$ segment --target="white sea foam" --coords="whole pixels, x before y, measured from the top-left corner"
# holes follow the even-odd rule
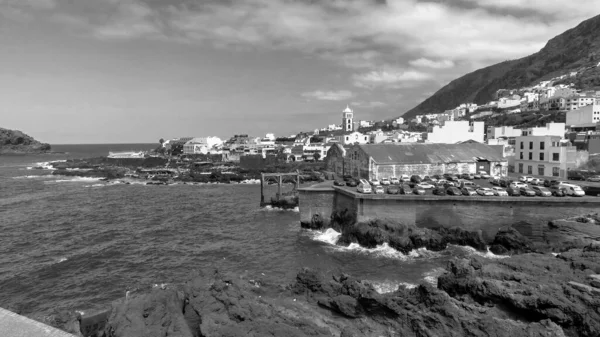
[[[391,293],[396,291],[401,287],[403,287],[408,289],[412,289],[417,287],[418,285],[410,283],[405,282],[391,281],[384,281],[382,282],[370,282],[378,293],[381,294]]]
[[[452,247],[456,247],[469,253],[467,254],[480,256],[489,259],[502,259],[510,257],[511,256],[503,255],[497,255],[491,252],[488,246],[486,252],[483,252],[479,251],[472,247],[468,246],[454,246]]]
[[[74,177],[70,179],[61,179],[53,181],[53,182],[57,183],[64,182],[85,182],[98,181],[103,178],[93,177]]]
[[[46,179],[55,177],[56,176],[48,175],[28,175],[24,176],[18,176],[12,178],[14,179]]]
[[[90,185],[85,185],[84,187],[90,188],[95,187],[104,187],[108,185],[105,184],[94,184]]]
[[[313,237],[315,240],[333,245],[337,245],[336,244],[338,240],[341,235],[342,234],[338,232],[331,228],[328,228],[327,230],[323,232],[319,231],[314,232],[316,233]]]
[[[248,180],[244,180],[239,183],[241,184],[260,184],[260,179],[246,179]]]
[[[287,209],[276,207],[270,206],[272,205],[268,205],[263,208],[262,209],[266,211],[286,211],[299,213],[299,207],[295,207],[292,209]]]
[[[424,278],[425,281],[429,283],[435,287],[437,287],[438,279],[445,271],[445,269],[443,268],[435,268],[423,274]]]
[[[64,262],[68,260],[68,259],[64,257],[59,259],[58,259],[57,263],[59,263]]]

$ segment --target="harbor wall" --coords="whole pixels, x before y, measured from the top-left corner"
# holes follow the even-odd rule
[[[481,230],[485,239],[492,240],[498,230],[502,227],[511,225],[524,235],[535,241],[544,241],[544,233],[549,221],[600,211],[600,198],[563,198],[491,197],[392,195],[366,195],[336,187],[313,189],[300,189],[299,194],[299,203],[301,222],[310,223],[315,217],[327,224],[333,212],[347,211],[359,222],[380,219],[391,219],[418,227],[431,228],[459,226],[471,231]]]

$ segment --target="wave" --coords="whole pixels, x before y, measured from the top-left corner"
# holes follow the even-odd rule
[[[43,162],[39,162],[34,164],[34,166],[28,166],[27,169],[30,170],[35,169],[54,170],[54,167],[51,165],[54,163],[62,162],[66,162],[66,160],[54,160],[56,161]]]
[[[11,178],[14,179],[46,179],[55,177],[56,176],[48,175],[28,175],[24,176],[18,176]]]
[[[71,179],[61,179],[52,181],[46,183],[52,183],[71,182],[82,182],[101,181],[99,180],[103,178],[93,177],[74,177]]]
[[[482,252],[477,250],[474,248],[469,246],[465,246],[449,245],[449,246],[460,249],[460,250],[464,251],[469,255],[476,255],[484,258],[491,259],[502,259],[510,257],[511,256],[505,255],[497,255],[493,253],[489,250],[488,246],[486,252]]]
[[[91,185],[86,185],[83,187],[104,187],[108,185],[105,184],[95,184]]]
[[[264,207],[263,206],[262,210],[269,211],[286,211],[299,213],[299,207],[295,207],[292,209],[287,209],[276,207],[270,206],[272,205],[268,205]]]
[[[373,282],[369,281],[369,282],[379,294],[383,294],[390,293],[397,291],[400,287],[403,287],[407,289],[412,289],[417,287],[418,285],[410,283],[405,282],[393,281]]]
[[[435,287],[437,287],[438,279],[446,270],[443,268],[435,268],[423,274],[423,279],[428,283],[429,283]]]
[[[260,179],[246,179],[248,180],[244,180],[240,182],[238,183],[240,184],[260,184]]]

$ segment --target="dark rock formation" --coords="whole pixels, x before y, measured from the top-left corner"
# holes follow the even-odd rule
[[[600,272],[600,253],[590,246],[587,250],[573,250],[555,257],[550,254],[530,254],[516,255],[508,259],[496,260],[484,260],[476,258],[451,260],[447,268],[448,272],[438,278],[438,287],[454,298],[467,302],[495,308],[518,320],[525,322],[541,322],[549,320],[562,327],[567,336],[600,336],[600,313],[597,309],[600,305],[600,290],[589,286],[589,275]]]
[[[48,144],[40,142],[20,131],[0,128],[0,153],[42,153],[51,151],[51,146]]]
[[[450,244],[469,246],[481,250],[486,250],[486,244],[480,232],[469,232],[459,227],[434,229],[420,228],[403,224],[393,220],[374,220],[374,221],[354,223],[348,223],[341,225],[341,235],[338,241],[339,245],[347,245],[351,243],[357,243],[367,248],[373,248],[382,244],[387,243],[393,248],[406,254],[414,249],[423,248],[423,247],[433,251],[439,251],[444,249]]]
[[[518,254],[530,252],[532,251],[531,245],[531,241],[527,238],[522,235],[522,234],[512,227],[506,227],[500,229],[497,233],[490,247],[490,251],[496,254],[505,254],[509,253]]]

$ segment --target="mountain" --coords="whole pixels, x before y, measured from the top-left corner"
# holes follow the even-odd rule
[[[51,150],[51,146],[45,143],[41,143],[28,135],[20,131],[0,128],[0,154],[5,153],[35,153],[48,152]]]
[[[579,71],[577,78],[568,80],[577,85],[579,89],[589,89],[600,88],[600,69],[598,65],[600,61],[600,14],[559,35],[550,40],[539,52],[520,59],[502,62],[470,73],[451,82],[442,88],[429,98],[403,115],[405,118],[427,113],[438,113],[454,108],[462,103],[473,102],[479,104],[484,104],[494,99],[494,95],[498,89],[515,89],[575,71]]]

